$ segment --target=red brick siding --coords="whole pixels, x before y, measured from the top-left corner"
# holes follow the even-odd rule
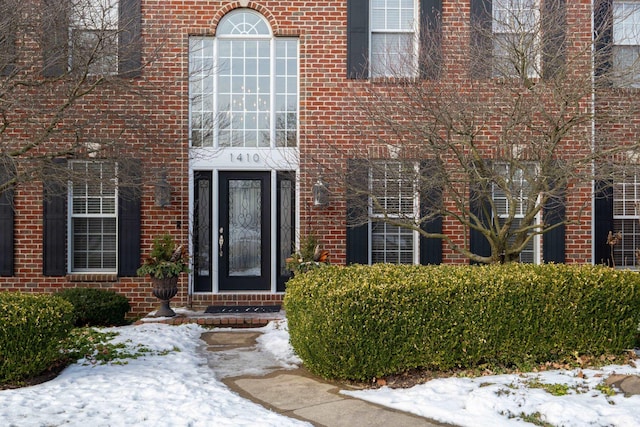
[[[144,61],[151,61],[135,84],[144,96],[121,96],[115,91],[106,90],[95,94],[79,106],[76,117],[99,118],[89,132],[126,139],[132,156],[144,160],[144,183],[142,203],[142,254],[148,253],[155,235],[169,231],[185,244],[188,240],[188,35],[215,35],[217,22],[229,11],[241,6],[243,2],[210,1],[142,0],[144,48]],[[363,87],[371,82],[346,80],[346,2],[310,1],[264,1],[247,3],[266,17],[275,35],[300,37],[300,233],[317,233],[325,250],[329,250],[331,263],[343,263],[345,259],[346,208],[342,183],[347,159],[363,152],[375,152],[371,137],[362,127],[367,122],[363,114],[356,110],[356,97]],[[131,299],[134,315],[143,315],[156,307],[147,278],[119,278],[113,281],[95,281],[79,282],[69,277],[42,277],[42,183],[23,184],[16,192],[15,277],[0,278],[0,289],[36,292],[52,292],[64,287],[87,286],[112,289],[123,293]],[[443,2],[444,62],[443,78],[459,80],[462,97],[469,86],[465,50],[469,35],[469,0],[445,1]],[[591,263],[591,188],[587,184],[570,188],[567,213],[575,223],[566,227],[567,263]],[[174,306],[190,304],[199,309],[211,304],[269,304],[281,301],[282,295],[250,294],[187,295],[187,276],[181,278],[179,295],[173,301]],[[590,40],[590,1],[568,1],[570,47],[579,49]],[[163,168],[172,187],[171,207],[161,208],[154,206],[154,183]],[[331,204],[324,209],[312,206],[311,187],[320,175],[331,187]],[[582,155],[589,146],[588,126],[567,143],[566,155]],[[456,245],[465,245],[468,233],[456,222],[446,218],[443,232],[453,235]],[[446,244],[443,249],[444,263],[467,263]],[[624,125],[613,130],[624,139],[628,134],[637,135],[639,125],[637,119],[631,129]],[[488,134],[485,148],[489,157],[492,149]],[[487,102],[491,102],[491,84],[487,88]],[[106,106],[110,113],[104,118],[100,113]]]

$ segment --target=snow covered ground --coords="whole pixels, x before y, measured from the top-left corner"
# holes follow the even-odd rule
[[[543,421],[551,425],[569,427],[597,426],[640,427],[640,396],[625,397],[620,394],[608,396],[596,388],[610,373],[631,374],[640,374],[640,370],[629,366],[610,366],[600,370],[551,371],[537,374],[517,375],[501,375],[473,378],[458,378],[438,379],[404,390],[381,389],[344,393],[366,400],[444,422],[471,427],[530,426],[535,425],[522,420],[525,415],[531,420]],[[567,394],[555,396],[543,388],[545,384],[550,385],[549,390],[553,391],[566,388],[556,385],[567,385]]]
[[[308,424],[276,414],[236,395],[218,380],[221,375],[207,364],[207,352],[199,336],[206,329],[193,324],[177,326],[150,324],[112,328],[120,334],[116,340],[132,346],[141,344],[157,353],[168,353],[126,360],[126,364],[93,365],[80,363],[70,366],[58,377],[50,382],[22,389],[0,391],[0,424],[4,426],[190,426],[300,426]],[[343,392],[350,395],[444,422],[465,426],[502,426],[533,425],[518,418],[523,414],[556,426],[640,426],[640,396],[606,395],[598,389],[605,378],[612,373],[640,375],[640,369],[630,366],[610,366],[600,370],[558,371],[535,374],[439,379],[405,390],[382,389]],[[259,329],[263,333],[258,342],[259,352],[266,352],[284,368],[292,368],[300,363],[288,344],[286,321]],[[564,384],[568,394],[555,396],[541,388],[543,384]],[[251,371],[251,363],[239,363],[238,376]]]
[[[28,388],[0,391],[0,425],[4,427],[59,426],[165,426],[169,427],[192,426],[302,426],[307,424],[279,415],[240,397],[215,378],[207,363],[204,344],[199,338],[205,329],[192,323],[174,327],[158,323],[107,329],[119,332],[116,341],[134,345],[138,343],[158,352],[170,351],[165,355],[146,356],[136,359],[126,359],[126,364],[91,365],[75,364],[64,370],[61,375],[49,382]],[[284,341],[281,336],[285,331],[267,327],[262,329],[272,337],[273,344]],[[285,338],[285,347],[272,349],[288,364],[288,343]],[[173,351],[174,347],[181,351]]]

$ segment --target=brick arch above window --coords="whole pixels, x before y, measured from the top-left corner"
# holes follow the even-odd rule
[[[280,27],[276,19],[268,8],[256,2],[251,2],[235,1],[226,5],[215,14],[211,22],[211,27],[213,30],[213,35],[216,35],[218,25],[223,17],[233,10],[242,9],[249,9],[259,13],[266,19],[270,26],[273,36],[279,36],[284,35],[281,32]],[[285,34],[288,35],[292,34]]]

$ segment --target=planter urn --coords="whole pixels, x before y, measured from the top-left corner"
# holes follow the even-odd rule
[[[155,317],[172,317],[177,314],[170,308],[170,300],[178,293],[178,276],[171,276],[162,278],[150,277],[153,285],[152,292],[155,297],[159,299],[161,303],[159,308],[156,313]]]

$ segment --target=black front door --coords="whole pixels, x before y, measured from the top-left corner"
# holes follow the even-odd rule
[[[271,242],[271,227],[270,172],[219,172],[219,215],[216,251],[219,257],[219,291],[267,291],[271,289],[271,258],[270,254]]]

